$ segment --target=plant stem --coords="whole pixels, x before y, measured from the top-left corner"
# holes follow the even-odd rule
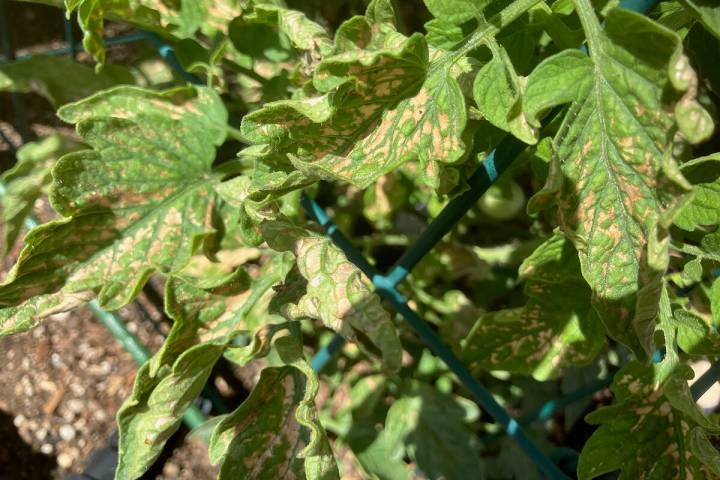
[[[590,54],[591,56],[600,47],[599,43],[602,35],[602,28],[590,0],[573,0],[573,3],[580,19],[586,38]]]

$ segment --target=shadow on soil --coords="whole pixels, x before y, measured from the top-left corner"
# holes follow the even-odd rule
[[[21,438],[13,422],[13,416],[7,412],[0,410],[0,480],[46,480],[52,477],[52,473],[56,467],[55,457],[46,455],[35,450]]]

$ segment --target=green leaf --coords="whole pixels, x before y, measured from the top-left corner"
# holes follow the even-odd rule
[[[394,459],[402,459],[405,452],[413,459],[425,478],[440,478],[455,479],[478,478],[483,470],[477,451],[477,439],[467,425],[469,419],[465,410],[457,397],[441,393],[435,387],[416,381],[406,384],[388,411],[384,429],[377,438],[377,444],[369,448],[385,452],[385,460],[380,456],[376,457],[378,463]]]
[[[435,18],[456,24],[461,24],[480,15],[484,9],[491,0],[424,0],[425,5]]]
[[[720,278],[716,278],[713,282],[711,287],[710,294],[711,310],[713,318],[713,323],[716,325],[720,324]]]
[[[110,310],[119,308],[132,300],[152,272],[174,273],[183,268],[203,241],[214,232],[212,223],[216,200],[213,187],[223,176],[211,170],[216,148],[225,140],[227,114],[218,96],[209,89],[180,88],[158,93],[122,86],[60,109],[59,115],[67,121],[76,122],[79,136],[94,149],[71,153],[63,157],[54,168],[51,203],[64,218],[35,228],[26,236],[26,244],[8,278],[0,287],[0,335],[27,330],[49,315],[70,309],[96,296],[102,308]]]
[[[126,400],[118,413],[119,436],[119,458],[116,479],[138,479],[153,463],[160,454],[167,439],[179,428],[182,415],[202,390],[216,362],[230,348],[230,358],[241,365],[256,357],[267,355],[272,338],[278,331],[286,328],[286,324],[269,324],[269,318],[261,324],[253,318],[252,311],[266,294],[272,292],[272,286],[281,282],[288,270],[287,258],[280,254],[263,266],[257,279],[251,280],[242,268],[226,277],[206,285],[196,279],[192,283],[176,278],[170,279],[166,285],[165,298],[167,312],[175,322],[163,346],[138,372],[131,397]],[[246,347],[233,347],[230,342],[241,333],[249,333],[253,340]]]
[[[720,317],[717,310],[713,310],[712,316],[695,311],[679,308],[673,312],[677,327],[677,342],[679,347],[685,352],[692,355],[717,355],[720,350],[720,334],[718,334],[718,324]]]
[[[426,38],[429,45],[438,49],[449,50],[456,46],[466,37],[469,32],[464,31],[461,26],[451,23],[441,19],[433,19],[424,25],[427,32]]]
[[[316,375],[300,355],[300,345],[294,345],[296,352],[290,365],[263,368],[258,382],[248,398],[232,413],[223,417],[215,429],[211,438],[209,454],[212,464],[222,462],[218,479],[301,478],[324,480],[339,479],[337,468],[324,430],[317,417],[315,401],[319,385]],[[277,340],[276,345],[289,338]]]
[[[42,96],[55,105],[60,105],[86,97],[96,92],[121,84],[135,84],[135,79],[127,68],[116,66],[109,66],[99,73],[95,73],[91,68],[67,58],[38,55],[26,60],[13,62],[0,65],[0,91],[12,91],[26,93],[33,92]]]
[[[540,127],[540,114],[553,106],[572,102],[554,141],[554,152],[547,184],[529,203],[532,212],[552,198],[560,206],[561,226],[567,237],[573,241],[579,253],[583,275],[593,291],[593,306],[612,337],[630,346],[639,355],[652,353],[652,337],[659,293],[659,277],[667,262],[666,244],[661,237],[671,209],[663,200],[666,191],[677,192],[676,198],[681,198],[681,187],[675,187],[670,180],[680,177],[673,173],[673,160],[668,157],[671,146],[667,132],[674,128],[676,117],[671,114],[672,105],[666,104],[678,68],[687,76],[694,75],[680,53],[680,40],[675,34],[640,15],[620,9],[612,9],[607,16],[603,33],[588,1],[578,0],[584,6],[580,13],[588,39],[591,57],[587,58],[577,51],[564,51],[543,61],[529,76],[523,106],[531,125]],[[654,38],[650,48],[646,38]],[[695,102],[690,97],[680,101]]]
[[[582,278],[576,251],[562,235],[556,234],[541,245],[524,261],[519,270],[519,279],[525,282],[524,290],[527,301],[525,307],[489,313],[480,318],[468,336],[463,346],[462,359],[473,368],[480,367],[485,370],[504,370],[516,373],[530,374],[540,382],[556,375],[562,367],[585,364],[593,360],[604,343],[604,333],[601,326],[594,317],[591,305],[591,292]]]
[[[694,191],[691,201],[684,206],[674,221],[676,225],[685,230],[691,231],[704,226],[710,226],[720,224],[720,176],[720,154],[715,154],[693,160],[682,165],[681,170],[694,185]],[[706,177],[710,172],[716,173],[708,178],[702,178],[694,182],[694,174],[698,173]]]
[[[679,0],[683,5],[707,30],[720,39],[720,6],[713,0]]]
[[[54,134],[40,140],[23,145],[17,152],[17,164],[0,177],[5,189],[2,198],[4,234],[4,242],[0,255],[4,256],[14,245],[26,219],[32,212],[35,203],[42,195],[46,194],[52,180],[51,169],[60,157],[64,154],[81,148],[81,144],[59,134]]]
[[[497,127],[509,132],[525,143],[532,144],[538,142],[537,130],[529,125],[521,108],[520,99],[522,89],[520,80],[504,48],[492,40],[490,44],[494,54],[492,60],[483,66],[476,76],[473,87],[473,96],[480,112],[488,121]]]
[[[633,361],[617,373],[612,388],[617,400],[614,405],[600,408],[586,417],[587,422],[600,425],[585,445],[580,456],[578,471],[578,479],[590,479],[617,470],[621,470],[620,479],[655,478],[661,479],[680,478],[710,479],[715,477],[718,452],[714,452],[712,463],[708,462],[709,452],[704,448],[700,450],[694,429],[710,427],[717,433],[716,427],[705,418],[689,396],[687,384],[687,366],[679,370],[663,386],[655,385],[653,369]]]
[[[299,272],[307,282],[306,291],[297,304],[287,306],[287,313],[291,318],[306,317],[321,320],[323,324],[366,350],[371,355],[382,358],[384,367],[391,372],[400,368],[402,349],[395,326],[388,312],[382,307],[380,297],[374,292],[371,284],[362,273],[328,237],[318,234],[279,221],[262,223],[263,236],[271,247],[280,251],[289,250],[295,254]]]

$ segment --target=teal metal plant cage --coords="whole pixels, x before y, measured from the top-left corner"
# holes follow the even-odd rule
[[[609,386],[611,379],[597,380],[562,397],[546,403],[535,411],[516,419],[503,408],[426,322],[410,307],[406,298],[398,291],[398,287],[413,269],[462,218],[509,167],[525,148],[524,144],[510,135],[492,151],[468,180],[469,189],[452,200],[405,251],[385,275],[376,269],[338,228],[323,208],[310,196],[303,194],[301,202],[308,215],[322,227],[327,235],[345,254],[372,282],[377,293],[405,319],[425,345],[442,360],[475,400],[517,444],[548,479],[571,479],[566,467],[576,459],[562,448],[548,456],[529,438],[524,429],[529,424],[550,418],[557,410]],[[159,56],[187,82],[200,85],[200,79],[183,69],[172,48],[154,33],[138,32],[105,39],[106,45],[111,46],[135,42],[149,42],[156,50]],[[102,311],[94,301],[89,304],[96,316],[139,364],[149,359],[149,353],[132,334],[117,315]],[[15,57],[11,43],[6,8],[7,0],[0,0],[0,27],[2,34],[4,58],[0,62],[23,61],[31,56]],[[330,363],[345,341],[336,335],[311,361],[312,368],[319,372]],[[714,365],[693,384],[691,391],[696,401],[720,378],[720,363]],[[65,47],[41,52],[46,55],[74,55],[83,48],[73,37],[71,20],[65,18]],[[14,126],[21,135],[27,131],[27,122],[22,97],[13,94]],[[621,0],[621,7],[647,13],[659,0]],[[185,413],[184,420],[191,429],[206,421],[206,416],[196,405]],[[0,138],[13,153],[18,148],[0,131]],[[34,218],[27,218],[25,227],[32,228],[38,224]],[[659,362],[662,358],[662,352],[657,351],[652,361]],[[211,390],[203,393],[208,398],[217,398]]]

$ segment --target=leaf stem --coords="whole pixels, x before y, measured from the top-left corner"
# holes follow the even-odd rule
[[[486,42],[489,37],[499,32],[537,4],[545,0],[516,0],[508,6],[491,18],[474,33],[467,40],[460,48],[450,56],[453,62],[463,57],[468,53]]]
[[[573,3],[580,19],[586,38],[591,56],[599,47],[599,42],[602,35],[602,27],[595,12],[590,0],[573,0]]]

